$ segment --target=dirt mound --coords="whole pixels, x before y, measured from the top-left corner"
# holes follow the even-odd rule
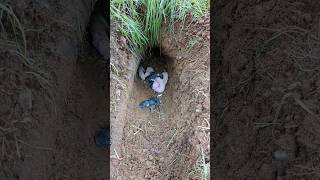
[[[94,2],[52,1],[28,1],[2,1],[1,5],[11,7],[20,24],[13,17],[13,19],[1,8],[1,21],[6,31],[1,28],[1,61],[0,86],[1,92],[0,135],[1,156],[0,179],[108,179],[108,150],[95,147],[93,136],[100,126],[104,127],[108,125],[107,92],[106,93],[107,76],[104,64],[99,63],[98,57],[85,38],[86,28]],[[20,49],[25,42],[26,44],[26,53]],[[90,61],[91,58],[92,63],[82,64],[83,60]]]
[[[238,0],[236,1],[215,1],[213,25],[214,52],[213,105],[213,143],[212,157],[215,164],[211,175],[218,179],[319,179],[319,156],[319,116],[319,88],[320,84],[319,77],[319,57],[320,53],[319,38],[319,2],[303,0],[295,1],[268,1]]]
[[[117,84],[118,80],[122,80],[123,84],[128,84],[129,88],[119,91],[127,94],[126,98],[119,100],[125,107],[119,112],[119,116],[110,122],[122,122],[123,132],[120,138],[116,136],[116,145],[111,148],[112,166],[112,178],[150,179],[174,179],[193,178],[198,179],[200,172],[195,172],[195,166],[197,161],[201,156],[201,150],[205,151],[205,155],[207,162],[209,158],[209,72],[209,20],[207,16],[197,22],[185,21],[189,26],[182,30],[182,25],[177,25],[176,32],[178,41],[169,36],[164,36],[161,49],[161,56],[154,56],[144,61],[149,64],[156,61],[160,71],[166,69],[169,75],[169,80],[165,92],[161,98],[162,103],[160,107],[160,111],[151,112],[137,108],[139,103],[155,95],[141,80],[137,75],[137,68],[139,63],[139,59],[129,59],[134,62],[134,68],[130,71],[134,75],[129,81],[125,81],[121,76],[112,75],[116,80],[111,80],[111,84]],[[122,58],[117,60],[117,62],[128,61]],[[159,62],[165,62],[165,64],[159,64]],[[163,32],[164,35],[170,32]]]

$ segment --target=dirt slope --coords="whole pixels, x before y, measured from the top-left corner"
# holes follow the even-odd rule
[[[286,0],[282,1],[258,1],[252,0],[220,1],[216,0],[214,8],[213,21],[214,58],[213,97],[213,131],[212,148],[213,169],[212,176],[219,179],[319,179],[319,142],[319,92],[319,49],[319,13],[320,5],[318,1],[299,0],[295,1]]]
[[[54,179],[107,179],[108,171],[108,150],[95,147],[93,136],[100,126],[106,126],[108,117],[106,83],[107,77],[104,64],[98,62],[98,58],[85,39],[85,31],[94,1],[83,1],[79,2],[54,0],[52,1],[10,1],[9,3],[20,22],[26,35],[27,49],[27,60],[14,54],[16,48],[9,43],[2,40],[1,57],[1,68],[6,69],[1,74],[1,88],[5,93],[1,93],[0,99],[7,102],[1,104],[0,125],[6,132],[1,138],[1,156],[0,179],[23,179],[27,180]],[[13,38],[9,27],[8,38]],[[7,19],[1,19],[4,24],[8,23]],[[82,64],[83,60],[93,63]],[[3,30],[0,38],[4,37]],[[9,1],[1,1],[5,3]]]

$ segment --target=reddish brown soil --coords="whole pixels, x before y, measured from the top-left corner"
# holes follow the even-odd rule
[[[111,123],[112,128],[111,133],[114,143],[111,147],[111,179],[201,179],[201,172],[196,170],[196,163],[201,157],[201,150],[203,150],[207,166],[209,162],[209,16],[208,15],[192,22],[191,19],[187,19],[184,30],[181,24],[177,24],[174,34],[175,36],[164,30],[161,50],[163,57],[154,57],[145,60],[146,64],[150,64],[160,71],[164,68],[168,71],[169,77],[168,83],[165,91],[161,99],[160,113],[139,109],[138,104],[142,101],[156,95],[136,76],[136,72],[139,63],[139,59],[133,59],[127,57],[126,53],[122,51],[120,46],[116,43],[112,46],[111,61],[115,65],[118,70],[118,76],[115,71],[111,73],[111,102],[112,104],[111,109],[117,109],[117,111],[111,111],[112,116]],[[187,45],[194,40],[194,46]],[[119,42],[121,38],[117,38],[115,42]],[[132,74],[127,76],[128,71]]]
[[[319,59],[320,55],[319,18],[320,2],[304,0],[267,1],[245,0],[215,0],[214,4],[212,24],[213,52],[213,79],[212,135],[212,168],[211,176],[217,179],[263,179],[267,180],[278,179],[320,179],[320,161],[319,157],[320,139],[320,98],[320,63]]]
[[[88,1],[75,2],[67,0],[33,1],[29,0],[25,1],[14,0],[9,3],[20,22],[25,32],[27,45],[27,60],[16,55],[17,48],[8,18],[4,15],[2,20],[7,32],[1,31],[1,56],[0,89],[0,179],[21,179],[25,180],[56,179],[107,179],[109,162],[107,149],[96,148],[92,137],[100,127],[104,127],[108,125],[107,93],[106,89],[107,79],[105,65],[99,62],[99,58],[91,48],[85,38],[85,31],[94,2]],[[16,29],[18,36],[18,42],[20,45],[20,31]],[[5,6],[6,1],[1,1]],[[80,63],[85,61],[89,63]]]

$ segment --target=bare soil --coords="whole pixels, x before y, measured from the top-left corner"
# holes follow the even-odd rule
[[[53,179],[108,179],[109,170],[108,149],[96,148],[93,137],[98,128],[108,126],[108,93],[107,88],[108,80],[105,66],[86,40],[86,28],[92,9],[94,1],[84,1],[78,2],[61,0],[45,1],[0,1],[3,6],[8,3],[19,20],[26,36],[27,50],[26,59],[16,54],[21,51],[17,48],[13,35],[14,31],[10,27],[10,20],[5,14],[1,20],[7,32],[1,31],[1,43],[0,104],[0,157],[1,161],[0,174],[0,179],[17,179],[30,180]],[[16,29],[19,45],[20,30]]]
[[[163,96],[160,116],[137,108],[137,104],[153,94],[135,75],[140,60],[131,55],[125,48],[125,40],[112,30],[111,40],[110,77],[107,73],[106,66],[86,38],[86,29],[95,1],[48,0],[42,1],[32,0],[20,1],[16,0],[8,1],[4,0],[0,3],[11,8],[19,21],[26,38],[26,54],[23,50],[24,41],[19,23],[7,15],[1,16],[0,83],[0,179],[40,180],[45,179],[73,179],[96,180],[109,179],[109,149],[95,147],[93,136],[100,127],[108,127],[109,114],[112,139],[110,150],[112,180],[120,176],[124,179],[183,179],[187,178],[200,179],[199,172],[194,168],[203,150],[207,165],[209,160],[209,15],[197,21],[187,20],[183,30],[178,23],[175,32],[175,36],[168,36],[169,32],[163,32],[162,49],[166,61],[169,78],[167,90]],[[106,106],[110,102],[110,109]]]
[[[320,179],[319,169],[320,165],[319,154],[320,101],[319,97],[320,89],[320,74],[319,17],[320,3],[316,1],[301,0],[267,1],[245,0],[216,0],[214,4],[212,24],[214,28],[211,35],[213,39],[213,86],[212,141],[212,168],[211,176],[220,179],[315,179]]]
[[[145,85],[137,75],[137,69],[141,59],[127,58],[125,53],[120,50],[115,50],[115,54],[111,52],[111,63],[118,64],[116,67],[121,75],[124,72],[130,72],[131,76],[126,79],[114,72],[111,73],[111,92],[125,95],[112,97],[110,103],[115,104],[114,108],[119,110],[111,121],[111,133],[114,143],[111,147],[111,175],[112,179],[120,178],[127,179],[200,179],[200,172],[195,172],[195,166],[197,161],[200,157],[202,149],[208,165],[209,157],[209,16],[207,15],[196,21],[187,20],[183,29],[181,24],[177,24],[174,31],[177,36],[172,35],[168,36],[169,32],[163,30],[163,35],[161,51],[161,56],[157,56],[153,55],[142,60],[144,65],[150,65],[159,71],[166,70],[169,75],[169,80],[165,91],[161,98],[162,103],[159,111],[151,112],[137,108],[139,103],[155,95],[150,88]],[[121,61],[128,64],[128,60],[132,61],[132,66],[128,65],[119,65]],[[195,42],[193,47],[187,45],[191,42]],[[121,43],[121,37],[118,37],[116,42]],[[117,49],[122,49],[117,45],[112,45]],[[128,66],[133,68],[129,70],[125,70]],[[120,135],[116,129],[120,129],[121,133]],[[120,88],[123,84],[124,88]]]

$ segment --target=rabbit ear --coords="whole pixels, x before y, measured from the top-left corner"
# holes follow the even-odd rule
[[[145,70],[143,66],[141,64],[139,67],[139,70],[143,70],[141,71],[145,72]]]

